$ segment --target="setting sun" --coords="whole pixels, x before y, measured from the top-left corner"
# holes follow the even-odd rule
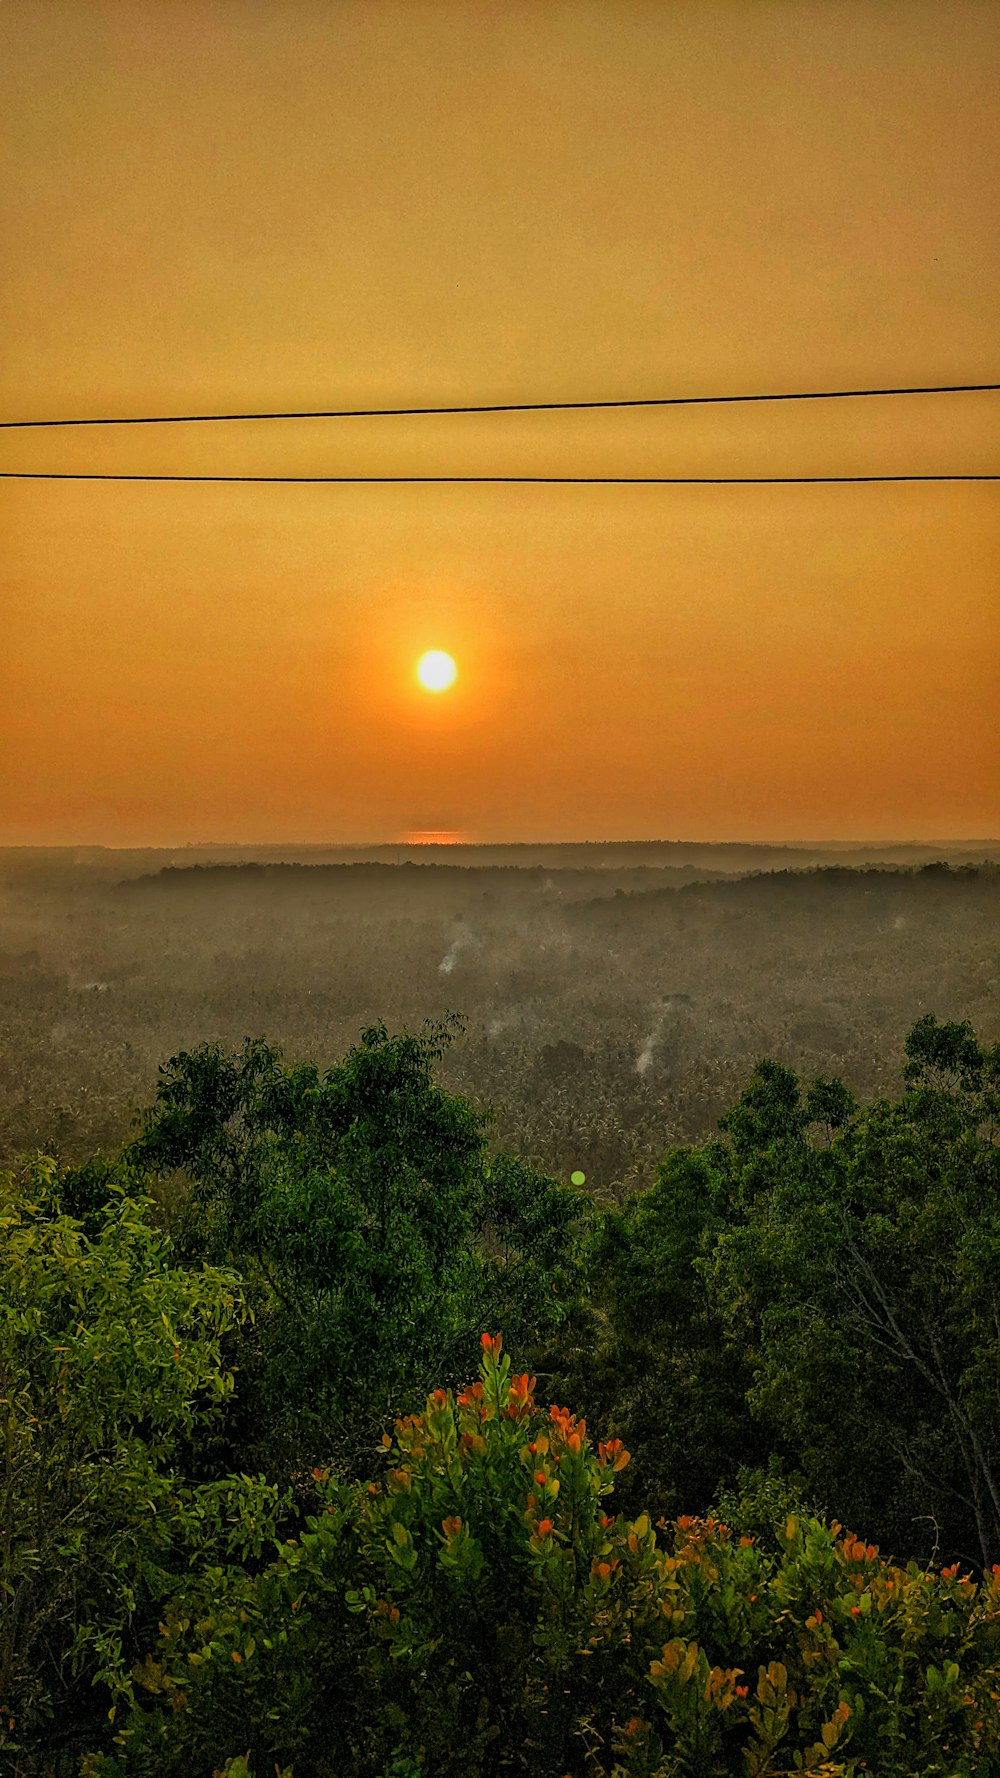
[[[457,670],[455,662],[449,654],[439,650],[434,650],[423,654],[417,666],[417,677],[424,688],[431,691],[440,692],[450,687],[456,678]]]

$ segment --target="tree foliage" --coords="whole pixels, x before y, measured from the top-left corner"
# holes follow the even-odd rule
[[[91,1238],[62,1208],[54,1162],[41,1156],[17,1173],[0,1174],[0,1695],[0,1748],[10,1760],[40,1737],[51,1750],[59,1747],[68,1718],[86,1714],[96,1680],[112,1698],[131,1689],[128,1676],[140,1639],[154,1629],[159,1606],[186,1580],[189,1565],[224,1550],[259,1551],[277,1518],[277,1490],[236,1477],[194,1491],[177,1468],[183,1443],[216,1413],[232,1389],[232,1376],[220,1363],[221,1341],[246,1313],[237,1275],[219,1267],[183,1268],[176,1265],[168,1243],[149,1223],[133,1177],[111,1182],[103,1225]]]
[[[123,1758],[100,1769],[139,1778],[206,1778],[239,1748],[229,1774],[290,1771],[294,1778],[382,1778],[386,1771],[446,1778],[714,1778],[775,1778],[801,1771],[846,1778],[870,1771],[906,1778],[982,1778],[1000,1759],[997,1641],[1000,1630],[1000,1567],[981,1588],[955,1569],[941,1576],[884,1562],[876,1549],[833,1523],[790,1515],[779,1526],[774,1554],[714,1518],[610,1514],[608,1497],[630,1456],[618,1440],[592,1443],[584,1423],[563,1407],[540,1408],[529,1374],[513,1375],[501,1341],[486,1334],[479,1380],[456,1395],[440,1388],[387,1439],[383,1474],[365,1487],[317,1477],[317,1509],[262,1574],[227,1591],[224,1576],[171,1611],[140,1679],[146,1695],[118,1736]]]
[[[811,1771],[826,1778],[1000,1778],[1000,1048],[928,1015],[907,1038],[902,1097],[859,1106],[838,1079],[804,1082],[776,1061],[762,1060],[709,1144],[667,1151],[651,1188],[598,1217],[573,1193],[510,1154],[488,1155],[483,1115],[433,1083],[448,1028],[415,1039],[372,1026],[336,1069],[286,1068],[277,1049],[249,1038],[239,1055],[209,1044],[171,1058],[139,1135],[118,1158],[67,1170],[41,1155],[0,1179],[0,1770],[26,1778],[288,1778],[723,1778]],[[511,1376],[503,1341],[517,1344],[538,1375]],[[554,1380],[580,1411],[542,1405]],[[460,1386],[481,1343],[479,1382]]]
[[[946,1549],[987,1565],[1000,1557],[1000,1153],[997,1143],[1000,1077],[1000,1047],[984,1052],[968,1026],[942,1025],[926,1017],[907,1038],[906,1090],[899,1102],[877,1102],[842,1123],[827,1146],[815,1147],[806,1139],[807,1099],[801,1135],[771,1139],[760,1154],[737,1139],[718,1161],[733,1185],[738,1221],[714,1243],[702,1266],[734,1342],[752,1355],[751,1407],[841,1512],[873,1527],[898,1549],[925,1542],[928,1524]]]
[[[859,1108],[839,1081],[818,1080],[806,1090],[792,1071],[765,1060],[721,1124],[722,1140],[666,1156],[654,1187],[605,1220],[592,1287],[606,1310],[601,1362],[616,1386],[584,1391],[635,1446],[638,1472],[668,1502],[688,1479],[692,1433],[701,1430],[700,1457],[721,1483],[732,1484],[738,1468],[776,1457],[833,1510],[898,1550],[944,1551],[988,1567],[1000,1553],[1000,1047],[982,1049],[970,1027],[924,1017],[907,1038],[904,1095]],[[685,1434],[682,1460],[648,1432],[657,1398]]]
[[[189,1250],[232,1259],[248,1277],[256,1313],[254,1332],[239,1348],[245,1383],[233,1434],[271,1461],[295,1453],[303,1465],[336,1453],[357,1464],[392,1414],[420,1401],[435,1375],[454,1382],[469,1343],[490,1323],[529,1348],[557,1328],[575,1283],[585,1199],[507,1154],[487,1159],[486,1115],[433,1083],[431,1068],[448,1041],[453,1018],[418,1035],[389,1036],[382,1024],[368,1029],[342,1062],[321,1076],[315,1066],[283,1067],[279,1050],[249,1038],[238,1057],[210,1045],[170,1058],[130,1160],[148,1174],[182,1170],[192,1185],[178,1228]]]

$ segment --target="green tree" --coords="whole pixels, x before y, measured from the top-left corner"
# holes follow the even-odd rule
[[[216,1414],[233,1384],[219,1357],[225,1334],[246,1315],[237,1276],[219,1267],[180,1268],[166,1239],[150,1225],[134,1176],[107,1179],[106,1216],[91,1232],[64,1211],[56,1163],[41,1155],[16,1172],[0,1174],[0,1700],[0,1768],[19,1773],[56,1771],[60,1753],[95,1709],[103,1719],[119,1692],[130,1693],[128,1673],[140,1641],[154,1631],[161,1607],[198,1563],[259,1549],[275,1527],[279,1504],[276,1491],[243,1478],[194,1491],[176,1468],[183,1441]]]
[[[655,1511],[681,1510],[695,1502],[706,1505],[721,1482],[734,1480],[739,1467],[756,1461],[761,1441],[745,1402],[751,1375],[734,1347],[697,1263],[730,1223],[731,1207],[725,1181],[707,1155],[692,1148],[670,1151],[659,1166],[655,1183],[645,1192],[633,1195],[619,1210],[606,1213],[595,1230],[589,1253],[589,1281],[597,1352],[584,1345],[565,1368],[566,1389],[582,1402],[588,1417],[623,1437],[636,1458],[623,1484],[623,1499],[634,1504],[641,1499]]]
[[[227,1055],[218,1045],[178,1054],[163,1067],[155,1101],[128,1158],[147,1173],[184,1172],[192,1189],[175,1226],[188,1252],[235,1260],[246,1275],[257,1322],[238,1347],[241,1389],[230,1431],[237,1448],[257,1451],[278,1466],[339,1456],[349,1466],[361,1464],[388,1418],[421,1400],[433,1376],[456,1381],[463,1354],[489,1323],[531,1348],[560,1322],[573,1291],[584,1204],[582,1197],[509,1156],[487,1157],[486,1114],[434,1084],[431,1067],[450,1038],[451,1017],[420,1035],[389,1036],[383,1024],[368,1029],[343,1061],[321,1076],[315,1066],[284,1067],[279,1049],[247,1038],[240,1056]]]
[[[597,1350],[566,1366],[568,1385],[591,1413],[627,1440],[636,1457],[630,1483],[658,1506],[705,1505],[720,1484],[731,1492],[740,1469],[776,1476],[775,1467],[848,1523],[864,1524],[884,1545],[908,1552],[941,1550],[988,1567],[1000,1554],[1000,1047],[984,1049],[968,1024],[945,1024],[927,1015],[907,1037],[903,1097],[860,1108],[841,1081],[820,1079],[806,1087],[788,1067],[764,1060],[721,1123],[719,1140],[666,1155],[654,1186],[602,1220],[590,1253],[590,1276]]]
[[[927,1016],[912,1029],[906,1044],[905,1090],[900,1102],[877,1102],[840,1120],[825,1148],[794,1130],[796,1112],[788,1082],[759,1070],[750,1089],[755,1118],[765,1106],[764,1147],[753,1150],[743,1103],[724,1121],[732,1140],[715,1148],[713,1162],[729,1180],[739,1217],[699,1263],[736,1349],[746,1353],[753,1376],[748,1399],[757,1418],[835,1512],[897,1548],[941,1546],[987,1567],[1000,1556],[1000,1148],[997,1143],[1000,1076],[1000,1046],[984,1051],[968,1024],[942,1024]],[[823,1103],[814,1090],[801,1107],[802,1126]]]

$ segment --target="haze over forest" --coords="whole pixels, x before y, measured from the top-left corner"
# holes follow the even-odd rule
[[[480,1103],[504,1106],[494,1136],[560,1179],[579,1169],[600,1199],[648,1184],[667,1142],[705,1140],[763,1054],[810,1074],[840,1075],[861,1099],[895,1091],[905,1031],[924,1012],[971,1020],[985,1042],[1000,1038],[1000,844],[780,848],[668,844],[546,847],[277,848],[118,852],[99,848],[0,851],[0,1155],[53,1144],[67,1162],[81,1163],[96,1147],[114,1150],[154,1091],[159,1065],[178,1050],[215,1040],[237,1050],[248,1035],[281,1045],[288,1060],[333,1065],[373,1022],[416,1031],[422,1020],[458,1011],[467,1025],[440,1063],[442,1081]]]

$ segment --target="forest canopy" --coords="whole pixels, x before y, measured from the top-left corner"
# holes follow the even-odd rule
[[[1000,1770],[1000,1049],[982,1046],[970,1025],[921,1017],[908,1033],[899,1097],[860,1104],[840,1081],[761,1061],[707,1143],[668,1148],[651,1187],[610,1208],[488,1143],[489,1116],[434,1081],[459,1020],[428,1021],[419,1037],[373,1025],[334,1068],[285,1064],[279,1047],[249,1037],[239,1051],[211,1042],[170,1057],[133,1138],[75,1168],[39,1153],[0,1176],[3,1408],[0,1657],[0,1751],[15,1778],[193,1778],[292,1771],[292,1778],[487,1778],[503,1772],[596,1778],[819,1772],[978,1778]]]

